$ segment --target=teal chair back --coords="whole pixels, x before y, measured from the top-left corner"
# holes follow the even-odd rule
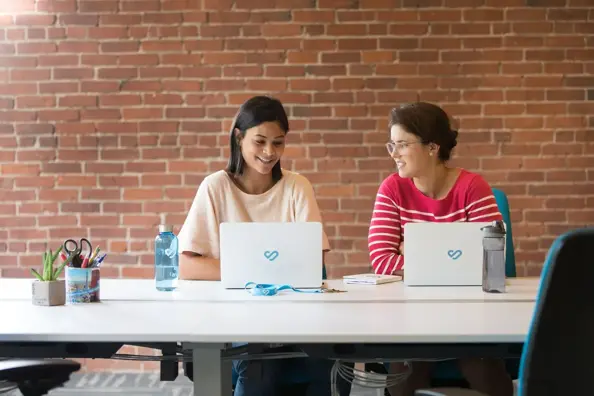
[[[493,191],[498,208],[502,215],[506,228],[506,277],[516,277],[516,267],[514,249],[512,227],[510,215],[509,203],[507,197],[503,191],[493,188],[492,191]]]
[[[591,255],[594,238],[594,227],[573,229],[560,236],[554,241],[550,248],[543,266],[536,302],[522,354],[517,395],[522,396],[535,396],[556,394],[575,395],[594,395],[592,355],[594,348],[592,312],[592,302],[594,298],[594,290],[591,286],[591,281],[594,276]]]

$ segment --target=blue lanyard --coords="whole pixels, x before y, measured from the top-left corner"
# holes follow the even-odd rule
[[[274,296],[279,292],[283,290],[291,290],[295,292],[304,293],[323,293],[323,289],[304,289],[306,290],[297,289],[289,285],[262,284],[257,284],[254,282],[249,282],[243,287],[254,296]]]

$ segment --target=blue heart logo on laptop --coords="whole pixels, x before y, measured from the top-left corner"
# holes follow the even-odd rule
[[[457,260],[462,255],[462,251],[460,250],[449,250],[448,252],[448,256],[454,260]]]
[[[264,252],[264,256],[270,261],[274,261],[279,255],[278,251],[274,250],[272,251],[266,251]]]

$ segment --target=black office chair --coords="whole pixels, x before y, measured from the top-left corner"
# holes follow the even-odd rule
[[[62,359],[6,359],[0,361],[0,389],[9,390],[6,388],[18,388],[23,396],[42,396],[47,394],[51,390],[63,386],[69,379],[71,374],[79,370],[81,365],[75,361]]]
[[[594,395],[594,257],[594,227],[571,231],[557,238],[550,249],[542,271],[540,286],[529,332],[523,349],[518,384],[517,396],[543,396]],[[441,396],[458,395],[457,389],[434,389],[418,391],[414,395],[421,396]]]

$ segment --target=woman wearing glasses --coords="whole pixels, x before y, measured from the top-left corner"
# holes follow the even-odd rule
[[[386,146],[397,167],[397,172],[386,178],[380,186],[376,198],[368,236],[369,253],[373,269],[378,274],[399,274],[404,276],[405,254],[403,235],[403,225],[409,222],[429,221],[436,222],[478,221],[485,222],[502,219],[490,186],[480,175],[448,165],[452,149],[456,146],[458,132],[451,127],[448,115],[437,105],[417,101],[391,110],[389,123],[390,139]],[[462,359],[458,362],[463,375],[473,389],[492,396],[508,396],[513,394],[513,385],[502,360],[478,359]],[[388,390],[392,396],[413,395],[416,389],[430,387],[432,363],[428,362],[414,362],[411,376],[405,382]],[[407,369],[401,364],[391,364],[390,369],[394,372],[401,372]]]

